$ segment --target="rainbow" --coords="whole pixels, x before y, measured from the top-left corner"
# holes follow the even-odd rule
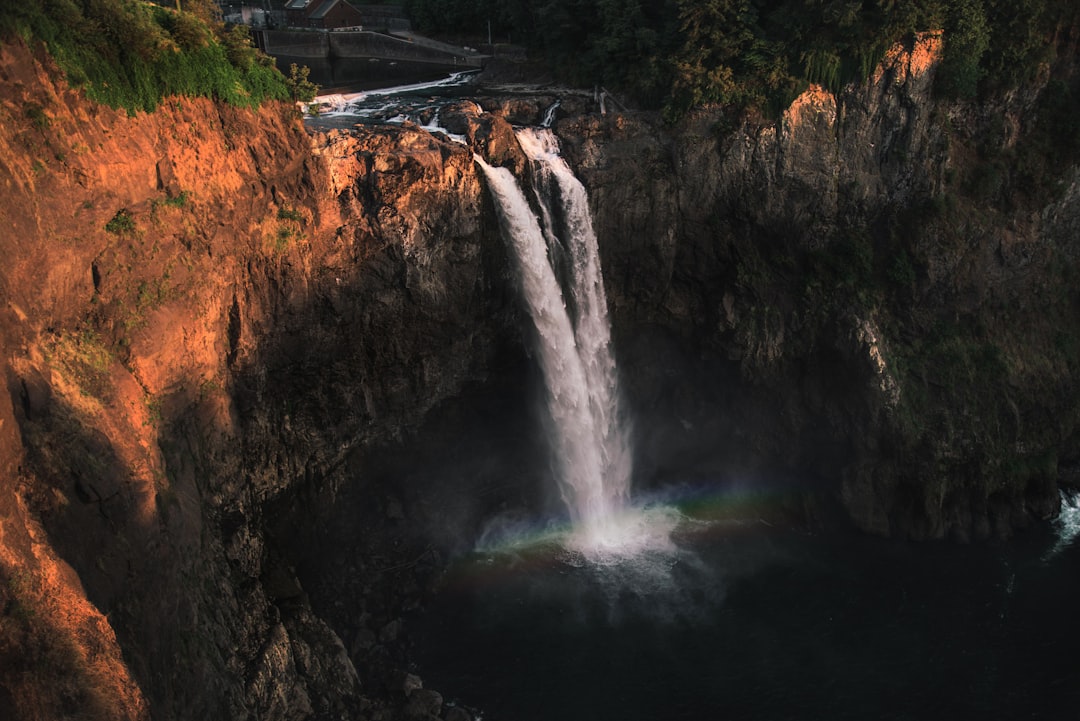
[[[600,568],[630,564],[643,557],[662,562],[665,557],[674,563],[682,549],[723,536],[736,536],[773,524],[764,516],[793,497],[791,490],[763,487],[724,488],[688,484],[667,488],[663,492],[643,496],[610,520],[615,529],[611,536],[614,540],[608,548],[583,548],[573,526],[565,519],[496,518],[488,526],[471,551],[455,560],[446,571],[443,581],[447,586],[496,585],[513,576],[573,569]]]

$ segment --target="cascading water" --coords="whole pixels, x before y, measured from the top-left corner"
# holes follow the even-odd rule
[[[596,238],[591,221],[586,191],[559,154],[556,138],[548,129],[520,128],[517,132],[518,141],[530,161],[532,182],[542,214],[539,220],[511,172],[475,158],[485,174],[520,273],[522,288],[537,335],[538,353],[546,385],[557,481],[574,529],[566,545],[597,562],[634,554],[646,546],[656,546],[656,530],[666,538],[666,529],[646,529],[647,520],[629,507],[631,464],[628,436],[620,415],[616,367],[611,351],[610,333]],[[564,272],[565,289],[555,266]]]
[[[599,260],[597,239],[593,229],[586,191],[558,153],[557,141],[551,130],[524,128],[517,130],[518,141],[532,163],[533,187],[540,205],[549,261],[560,250],[568,255],[566,286],[571,299],[563,304],[574,334],[572,339],[561,339],[545,372],[550,395],[549,402],[560,458],[563,493],[577,520],[598,541],[611,540],[612,529],[604,526],[625,509],[629,494],[631,463],[628,438],[620,416],[615,362],[611,350],[609,322]],[[564,376],[563,369],[572,365],[575,371]],[[550,262],[546,268],[554,275]]]
[[[554,121],[556,112],[561,105],[561,101],[555,101],[547,110],[541,124],[541,128],[550,128]]]

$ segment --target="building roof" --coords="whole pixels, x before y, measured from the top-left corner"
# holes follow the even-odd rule
[[[313,0],[290,0],[286,3],[285,8],[287,10],[302,10],[306,8]]]
[[[342,0],[325,0],[317,9],[308,16],[311,19],[323,19],[335,6],[339,4]]]

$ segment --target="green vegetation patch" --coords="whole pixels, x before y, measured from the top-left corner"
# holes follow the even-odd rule
[[[187,206],[190,200],[190,193],[185,190],[174,196],[169,197],[164,200],[163,204],[169,207],[178,208],[183,208]]]
[[[297,222],[303,222],[303,216],[301,212],[292,208],[282,207],[278,209],[277,216],[278,220],[289,220]]]
[[[134,219],[130,212],[126,209],[121,209],[108,221],[104,227],[106,231],[115,235],[126,235],[134,232],[136,227]]]
[[[654,0],[544,0],[406,0],[405,7],[419,30],[481,45],[490,37],[495,43],[512,42],[526,45],[533,57],[542,57],[560,78],[587,86],[600,85],[648,107],[661,108],[673,122],[695,107],[713,103],[737,107],[782,108],[811,81],[833,90],[868,78],[889,47],[928,30],[945,30],[944,58],[938,78],[940,94],[952,97],[972,97],[986,87],[1011,87],[1034,76],[1039,65],[1052,56],[1055,38],[1065,37],[1080,17],[1080,4],[1063,0]]]
[[[305,220],[305,216],[300,209],[284,206],[277,209],[276,217],[279,222],[272,240],[272,246],[275,253],[285,253],[293,239],[300,240],[302,236],[301,227]]]
[[[46,355],[49,360],[75,382],[84,395],[101,399],[106,398],[111,391],[110,368],[113,361],[113,355],[99,335],[91,329],[85,329],[81,331],[59,334],[51,338],[46,345]]]
[[[299,232],[294,229],[283,225],[277,228],[273,241],[273,248],[276,253],[284,253],[288,248],[292,239],[299,236]]]
[[[42,131],[47,130],[51,123],[43,108],[39,105],[35,103],[27,103],[24,107],[24,112],[27,118],[30,119],[35,128]]]
[[[165,97],[177,95],[213,97],[238,106],[256,106],[267,100],[289,100],[290,92],[284,77],[274,68],[273,59],[254,49],[246,27],[227,28],[219,19],[217,5],[210,0],[186,0],[180,12],[171,1],[164,6],[140,0],[44,0],[14,4],[0,16],[0,38],[22,37],[30,46],[42,41],[74,87],[84,87],[89,97],[112,107],[127,109],[130,113],[154,110]]]

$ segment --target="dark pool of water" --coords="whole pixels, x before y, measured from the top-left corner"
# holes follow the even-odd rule
[[[427,686],[480,711],[485,721],[630,721],[638,719],[1080,719],[1080,547],[1073,530],[1039,529],[1006,544],[900,543],[847,534],[812,534],[751,521],[685,526],[676,534],[677,551],[607,569],[567,564],[554,549],[462,558],[446,575],[426,614],[411,623],[419,671]]]

